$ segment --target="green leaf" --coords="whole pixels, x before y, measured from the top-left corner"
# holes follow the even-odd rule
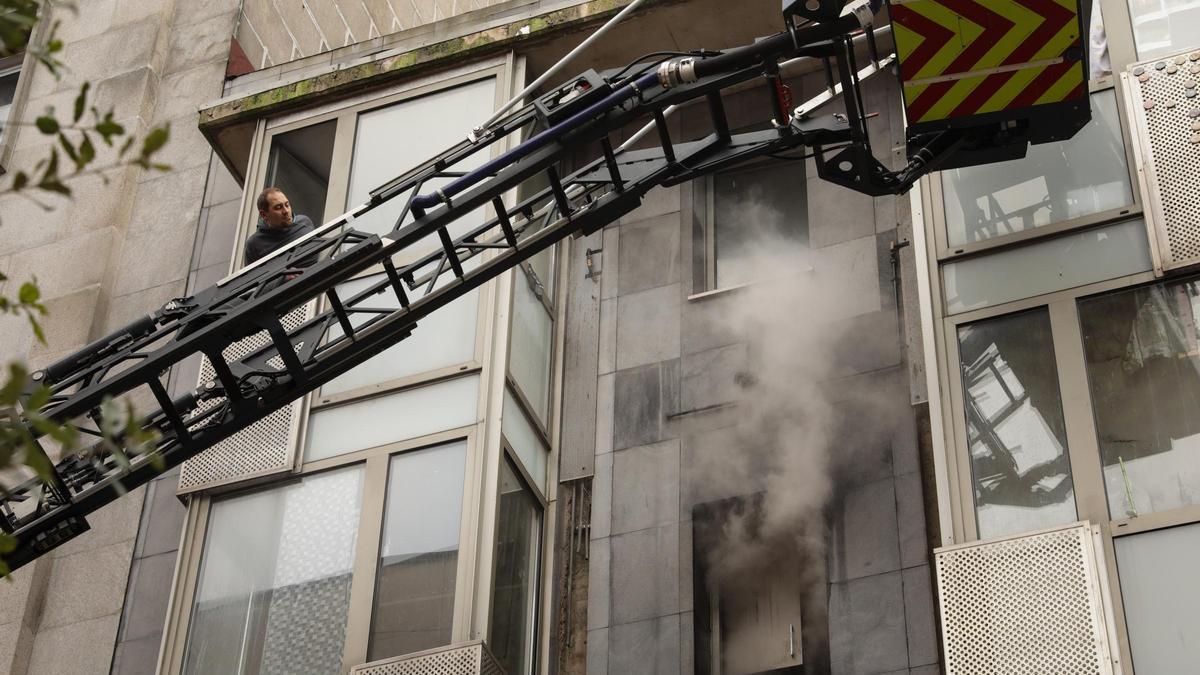
[[[74,107],[73,122],[78,123],[85,111],[87,98],[90,86],[90,82],[86,81],[81,86],[79,94],[75,100]]]
[[[97,110],[93,107],[93,112],[100,121],[95,125],[95,131],[101,135],[105,143],[110,146],[112,145],[112,139],[125,133],[124,127],[113,120],[113,114],[111,110],[102,118]]]
[[[60,143],[67,155],[73,162],[78,170],[82,168],[82,164],[80,162],[79,155],[75,148],[61,131],[58,135],[58,139]]]
[[[13,192],[23,190],[28,185],[29,179],[28,175],[22,171],[18,171],[14,176],[12,187]]]
[[[169,126],[165,125],[153,129],[144,137],[141,153],[141,158],[147,158],[162,148],[168,140],[169,134]]]
[[[37,303],[40,298],[40,291],[34,282],[24,282],[19,289],[18,297],[19,301],[23,304],[29,305]]]
[[[83,131],[83,140],[79,147],[79,151],[81,166],[85,166],[94,160],[96,155],[96,150],[89,135]]]
[[[52,475],[53,468],[49,459],[40,447],[31,442],[25,447],[24,458],[22,463],[35,471],[40,478],[47,479]]]
[[[13,362],[9,364],[9,379],[0,389],[0,404],[11,405],[18,402],[22,391],[28,378],[28,373],[24,366],[18,362]]]
[[[30,393],[27,403],[24,407],[31,410],[39,410],[45,406],[49,401],[53,391],[48,387],[39,385]]]
[[[60,128],[58,121],[54,117],[47,115],[37,117],[35,121],[36,126],[43,134],[50,135],[58,133]]]
[[[16,548],[17,542],[16,538],[4,533],[0,533],[0,554],[7,554],[13,552]]]
[[[135,140],[133,136],[127,138],[126,142],[121,146],[118,157],[122,159],[132,146]],[[111,142],[108,144],[111,145]]]
[[[70,188],[58,180],[44,180],[36,186],[40,189],[62,195],[68,197],[72,194]]]
[[[28,314],[27,318],[30,325],[31,329],[39,343],[43,345],[47,344],[47,342],[44,331],[40,324],[32,314]]]

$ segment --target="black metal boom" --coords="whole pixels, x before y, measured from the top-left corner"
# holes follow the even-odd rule
[[[87,529],[86,515],[400,342],[427,316],[571,234],[591,233],[636,208],[649,190],[682,182],[762,156],[812,150],[822,177],[868,194],[903,193],[955,145],[946,139],[918,154],[903,172],[889,171],[873,157],[868,141],[853,40],[862,18],[850,14],[833,21],[801,27],[724,54],[651,64],[650,71],[611,82],[591,71],[507,115],[482,134],[462,142],[372,192],[369,201],[299,241],[214,286],[180,299],[33,375],[30,389],[48,387],[51,398],[37,410],[49,419],[95,437],[112,420],[104,420],[105,399],[134,397],[146,411],[139,425],[158,436],[151,449],[137,454],[122,437],[75,452],[55,464],[51,479],[30,478],[0,494],[0,529],[18,539],[17,549],[4,558],[14,570]],[[827,99],[840,87],[846,112],[815,117],[803,108],[792,113],[779,77],[778,62],[802,56],[823,60],[831,77]],[[721,92],[759,78],[767,92],[762,131],[731,134]],[[707,107],[711,133],[697,140],[672,140],[665,119],[667,108],[699,101]],[[208,358],[217,375],[181,397],[170,398],[164,376],[172,367],[201,354]],[[609,135],[641,119],[655,122],[657,144],[640,149],[613,146]],[[363,215],[398,200],[406,205],[390,231],[380,234],[354,228]],[[241,358],[225,358],[226,349],[254,334],[267,336],[266,345]],[[315,300],[322,309],[297,328],[286,329],[280,318]],[[450,227],[469,213],[483,213],[483,224],[455,236]],[[371,271],[380,279],[358,293],[345,293],[343,285]],[[512,197],[531,178],[550,186],[524,198]],[[474,170],[455,170],[477,153],[494,156]],[[47,441],[29,424],[32,438]]]

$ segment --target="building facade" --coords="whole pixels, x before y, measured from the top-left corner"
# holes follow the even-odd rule
[[[931,174],[909,196],[869,198],[820,180],[810,157],[778,157],[650,193],[640,208],[590,236],[568,239],[434,314],[394,348],[95,514],[91,531],[20,571],[0,591],[0,673],[333,673],[480,641],[508,674],[941,673],[952,656],[939,613],[953,589],[939,584],[934,551],[1088,521],[1097,528],[1110,667],[1129,673],[1184,672],[1197,661],[1187,603],[1196,594],[1193,468],[1187,459],[1196,359],[1193,287],[1158,215],[1175,186],[1145,178],[1151,110],[1189,112],[1187,86],[1168,102],[1142,75],[1200,71],[1187,50],[1200,21],[1186,3],[1098,1],[1093,23],[1093,121],[1073,140],[1034,148],[1023,161]],[[222,2],[95,0],[72,12],[56,9],[68,72],[60,81],[26,61],[0,64],[0,101],[12,119],[30,119],[49,104],[66,110],[84,80],[130,129],[172,122],[165,171],[120,170],[107,183],[83,181],[51,212],[11,195],[0,196],[0,271],[16,282],[36,274],[48,303],[48,345],[35,344],[20,321],[0,319],[2,353],[43,365],[149,310],[238,272],[262,187],[282,187],[296,211],[323,223],[363,202],[374,188],[458,141],[627,4],[605,0]],[[618,68],[649,51],[730,48],[782,29],[777,4],[663,0],[647,3],[561,73]],[[902,88],[886,67],[863,83],[875,155],[898,169],[905,161]],[[11,124],[0,138],[0,164],[10,171],[45,155],[45,137]],[[770,115],[759,84],[725,97],[731,129],[753,129]],[[826,90],[821,70],[803,64],[784,73],[798,102]],[[704,107],[684,107],[667,119],[673,138],[706,134]],[[400,211],[384,207],[353,223],[362,231],[387,232]],[[176,393],[193,387],[208,366],[200,360],[170,374]],[[385,274],[378,268],[346,285],[350,293]]]

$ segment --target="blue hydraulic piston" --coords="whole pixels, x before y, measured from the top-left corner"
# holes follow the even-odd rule
[[[435,192],[418,195],[412,201],[413,214],[419,217],[427,210],[441,203],[450,204],[453,197],[490,176],[537,151],[628,100],[642,95],[652,87],[661,87],[658,72],[652,71],[621,87],[603,99],[587,107],[557,124],[532,137],[509,151],[454,180]]]

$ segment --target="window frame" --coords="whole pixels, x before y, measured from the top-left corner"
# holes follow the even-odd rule
[[[478,425],[472,425],[337,456],[305,463],[298,476],[308,476],[357,465],[363,466],[363,483],[342,662],[343,671],[366,662],[378,572],[378,558],[382,540],[390,463],[393,456],[459,442],[467,444],[454,607],[454,628],[451,641],[467,639],[458,634],[461,620],[474,602],[474,570],[478,542],[476,537],[479,515],[472,492],[481,478],[480,464],[484,450]],[[197,494],[190,503],[181,544],[163,649],[160,655],[159,672],[177,674],[182,673],[196,592],[199,584],[210,513],[214,502],[227,498],[271,490],[296,480],[292,478],[248,486],[240,484],[228,489]]]
[[[502,438],[501,464],[508,462],[517,478],[533,497],[539,509],[539,524],[537,548],[534,562],[534,578],[531,583],[531,614],[528,626],[531,642],[528,646],[531,672],[541,674],[546,666],[546,655],[541,648],[541,628],[549,608],[545,600],[545,586],[554,580],[545,578],[551,559],[547,554],[547,543],[552,536],[550,512],[552,504],[532,480],[514,449],[506,438]],[[495,593],[495,583],[497,562],[493,554],[489,569],[488,587],[490,591],[486,603],[489,618],[485,640],[489,645],[493,627],[490,620]],[[499,542],[499,518],[494,521],[492,541]],[[498,514],[500,494],[497,489],[492,511]]]
[[[947,394],[931,398],[931,403],[941,406],[941,429],[948,441],[945,452],[951,531],[942,533],[944,543],[978,540],[970,473],[970,459],[966,439],[963,390],[960,374],[957,329],[961,325],[1045,306],[1050,309],[1054,346],[1068,434],[1068,450],[1080,519],[1093,517],[1096,495],[1080,493],[1095,477],[1088,474],[1086,453],[1092,452],[1099,472],[1099,447],[1095,435],[1075,303],[1079,298],[1151,283],[1158,277],[1152,270],[952,314],[946,310],[943,269],[946,264],[1074,232],[1145,217],[1142,203],[1124,84],[1118,74],[1137,60],[1127,0],[1100,0],[1113,74],[1089,81],[1089,93],[1110,89],[1114,90],[1136,206],[1100,213],[950,249],[947,240],[944,196],[939,172],[923,177],[912,194],[914,223],[924,223],[914,231],[926,261],[929,313],[924,320],[934,342],[929,357],[936,358],[936,389]],[[1139,517],[1139,526],[1122,522],[1122,534],[1171,525],[1151,525],[1147,515]],[[1100,484],[1103,521],[1108,524],[1107,498]],[[1111,535],[1106,524],[1104,528],[1112,565]],[[1080,416],[1089,424],[1086,429],[1079,426]],[[1153,232],[1146,231],[1153,252]]]
[[[336,122],[331,162],[332,166],[349,167],[353,159],[359,115],[435,93],[489,79],[495,79],[494,103],[498,106],[505,102],[507,76],[511,69],[508,58],[498,62],[494,60],[460,67],[448,75],[444,73],[399,84],[382,93],[370,92],[354,96],[308,110],[260,121],[246,182],[247,187],[260,185],[267,175],[273,139],[277,136],[330,121]],[[301,429],[307,429],[310,414],[328,407],[346,404],[463,376],[480,373],[483,369],[487,336],[484,328],[494,295],[494,283],[480,287],[477,307],[475,345],[470,360],[328,395],[318,391],[305,396],[300,415]],[[240,253],[257,220],[257,210],[253,200],[259,190],[244,190],[234,256],[230,264],[230,274],[242,269]],[[345,212],[351,174],[348,169],[331,173],[327,191],[325,213],[339,215]],[[359,279],[384,273],[383,265],[375,265],[354,276]],[[326,309],[329,301],[323,297],[318,305],[318,312]],[[492,156],[497,156],[503,150],[498,145],[491,148]],[[305,441],[302,433],[297,452],[302,453]]]
[[[12,101],[7,106],[10,113],[4,121],[11,118],[11,111],[17,101],[17,91],[20,87],[22,70],[26,54],[24,51],[6,57],[0,58],[0,79],[16,74],[16,79],[14,83],[14,93]],[[0,121],[0,138],[3,138],[3,121]]]
[[[553,299],[547,301],[546,297],[550,293],[543,293],[541,300],[542,308],[546,310],[551,326],[548,358],[550,363],[548,387],[549,398],[547,402],[546,419],[542,420],[542,415],[538,414],[529,398],[512,372],[513,341],[511,337],[511,328],[504,355],[506,387],[514,393],[514,398],[522,412],[538,434],[540,439],[547,448],[552,447],[550,422],[558,413],[554,398],[555,366],[561,351],[555,338],[560,326],[558,312],[554,309],[555,303]],[[508,296],[507,314],[510,323],[515,320],[516,284],[529,282],[530,276],[536,277],[536,273],[527,268],[529,262],[523,262],[519,267],[510,271],[511,279],[511,291]],[[556,251],[551,268],[551,274],[558,276],[558,263],[561,251]],[[560,288],[557,281],[553,287],[556,294]]]
[[[704,215],[697,224],[703,229],[699,236],[693,231],[696,240],[703,239],[703,277],[693,281],[703,281],[703,288],[694,289],[689,299],[710,294],[728,291],[754,285],[758,281],[750,281],[722,286],[717,286],[717,232],[715,194],[715,180],[718,174],[727,175],[753,171],[772,165],[771,159],[760,158],[736,165],[726,170],[705,175],[702,179],[692,181],[693,185],[699,186],[693,199],[698,206],[703,199],[702,207],[695,210]],[[803,173],[800,179],[806,190],[805,201],[807,207],[808,202],[807,188],[809,160],[784,162],[782,166],[787,167],[798,166]],[[808,215],[807,208],[805,213],[806,235],[808,234]],[[694,240],[693,247],[699,242]],[[809,245],[806,237],[805,246]]]
[[[20,56],[19,75],[8,119],[25,117],[33,75],[37,70],[38,59],[27,48]],[[0,176],[7,174],[15,149],[17,135],[0,132]],[[53,20],[38,20],[34,26],[26,45],[43,45],[53,29]],[[9,58],[19,58],[15,55]]]
[[[501,398],[509,380],[506,355],[511,343],[509,321],[512,299],[511,273],[480,287],[472,360],[329,396],[307,395],[300,422],[301,431],[295,447],[299,476],[363,462],[366,472],[342,669],[366,663],[386,495],[388,462],[393,455],[465,439],[467,450],[451,643],[485,637],[489,628],[499,464],[507,452],[501,432]],[[317,460],[304,461],[303,454],[310,412],[445,381],[478,375],[477,419],[468,425]],[[265,175],[274,135],[337,119],[332,165],[348,166],[352,157],[358,115],[405,100],[494,77],[496,106],[504,102],[525,82],[525,59],[511,52],[501,56],[455,67],[413,79],[390,88],[363,93],[301,111],[257,122],[245,185],[257,188]],[[190,497],[158,670],[172,675],[180,672],[212,500],[246,489],[268,489],[287,481],[279,480],[235,483]],[[546,490],[531,487],[543,507],[535,609],[537,617],[549,616],[554,587],[543,571],[553,568],[553,540],[557,478],[558,437],[565,330],[565,304],[543,296],[542,302],[552,319],[549,412],[545,421],[534,425],[548,452]],[[239,214],[238,249],[230,263],[231,273],[241,268],[240,250],[257,217],[253,201],[258,189],[244,189]],[[331,172],[325,212],[342,214],[349,183],[349,169]],[[549,672],[550,633],[539,624],[532,640],[539,675]],[[559,247],[552,270],[555,293],[565,293],[567,242]],[[356,278],[381,273],[381,265],[361,272]],[[490,150],[497,155],[506,149],[497,145]],[[513,453],[515,464],[525,470]]]
[[[1045,306],[1049,311],[1074,491],[1078,517],[1098,524],[1102,534],[1106,571],[1113,605],[1117,643],[1114,661],[1132,663],[1113,538],[1200,520],[1200,507],[1187,507],[1126,520],[1110,520],[1079,320],[1078,299],[1156,282],[1154,269],[951,315],[946,312],[943,264],[1021,246],[1029,242],[1145,216],[1125,83],[1120,74],[1137,61],[1128,0],[1098,0],[1104,21],[1112,74],[1089,82],[1089,93],[1108,88],[1114,89],[1136,207],[1083,217],[961,247],[949,248],[945,225],[944,198],[938,173],[923,177],[911,195],[921,314],[933,443],[934,467],[942,546],[978,540],[965,425],[964,404],[957,331],[962,324]],[[1154,233],[1147,227],[1147,238],[1154,256]]]

